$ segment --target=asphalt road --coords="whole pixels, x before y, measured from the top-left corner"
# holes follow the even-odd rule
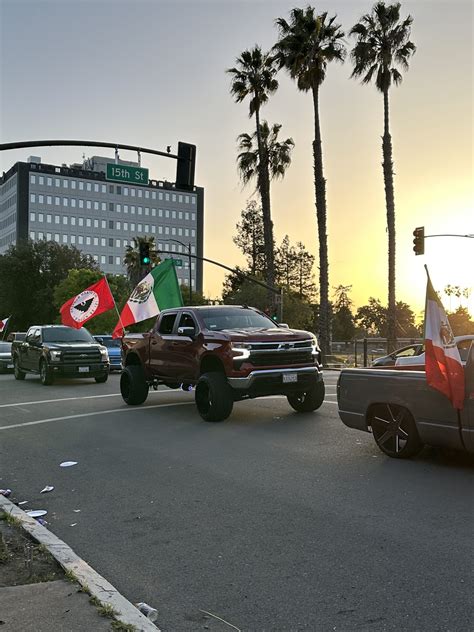
[[[48,509],[48,527],[119,589],[131,602],[145,601],[159,610],[158,626],[165,632],[240,630],[244,632],[295,631],[466,631],[474,629],[472,602],[474,512],[472,463],[463,456],[427,448],[415,461],[393,461],[378,451],[370,435],[347,429],[338,418],[335,393],[336,373],[326,373],[327,398],[319,412],[311,414],[295,414],[282,397],[236,403],[231,419],[218,425],[202,422],[193,405],[193,393],[166,390],[151,393],[145,405],[135,408],[125,406],[118,394],[118,375],[101,385],[89,380],[62,382],[44,388],[35,376],[18,383],[11,375],[0,376],[0,487],[11,487],[18,500],[29,500],[28,509]],[[59,464],[67,459],[79,462],[75,467],[59,468]],[[51,494],[38,494],[45,485],[56,486]],[[225,623],[202,611],[221,617]]]

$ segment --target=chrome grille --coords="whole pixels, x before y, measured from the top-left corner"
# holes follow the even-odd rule
[[[62,362],[65,364],[84,365],[96,364],[101,362],[101,354],[99,349],[88,349],[86,350],[73,350],[63,351],[62,356]]]

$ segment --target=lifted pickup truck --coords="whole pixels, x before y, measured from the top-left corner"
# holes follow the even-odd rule
[[[39,373],[42,385],[49,385],[53,383],[55,377],[78,378],[93,377],[99,384],[107,381],[109,370],[109,361],[107,349],[97,343],[85,328],[77,329],[64,326],[55,325],[31,326],[23,341],[15,340],[12,344],[12,355],[15,379],[23,381],[27,372]]]
[[[348,369],[342,370],[338,380],[337,393],[339,416],[348,427],[372,433],[379,448],[388,455],[395,458],[408,458],[417,454],[425,444],[461,450],[474,454],[474,343],[471,343],[465,367],[465,396],[464,407],[462,411],[455,410],[447,397],[427,385],[425,371],[405,371],[389,369]]]
[[[164,310],[158,317],[154,327],[149,333],[126,336],[122,342],[124,366],[120,384],[123,400],[130,405],[141,404],[146,400],[150,386],[156,387],[161,384],[176,388],[181,384],[196,385],[195,400],[200,415],[207,421],[223,421],[231,414],[234,401],[268,395],[283,394],[294,409],[300,412],[315,411],[323,403],[325,391],[320,360],[320,351],[315,336],[309,332],[289,329],[285,326],[278,325],[264,314],[252,308],[236,306],[205,306]]]

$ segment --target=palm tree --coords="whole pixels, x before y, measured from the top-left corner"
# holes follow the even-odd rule
[[[304,9],[296,8],[290,12],[290,22],[280,17],[276,22],[279,32],[279,38],[273,49],[278,66],[287,70],[291,78],[295,80],[299,90],[312,93],[314,113],[314,129],[313,152],[315,197],[319,245],[319,271],[320,305],[319,331],[320,343],[323,355],[330,354],[330,323],[331,315],[329,299],[329,272],[327,234],[326,182],[324,177],[319,108],[319,98],[320,88],[325,79],[328,63],[335,61],[343,62],[345,57],[345,48],[343,42],[344,33],[339,25],[335,23],[336,16],[329,19],[327,13],[316,15],[313,6]]]
[[[273,124],[270,129],[268,122],[264,120],[260,125],[260,142],[267,160],[265,165],[260,165],[260,154],[258,148],[258,136],[257,131],[252,134],[242,133],[237,137],[239,154],[237,158],[238,169],[243,183],[247,184],[252,178],[257,178],[257,188],[260,189],[260,180],[265,170],[265,177],[268,182],[276,178],[283,178],[287,169],[291,163],[291,153],[294,146],[293,138],[288,138],[282,142],[278,140],[281,124]]]
[[[383,152],[383,166],[388,236],[388,322],[387,335],[389,352],[396,347],[396,310],[395,287],[395,209],[393,175],[392,144],[389,126],[389,90],[392,84],[399,85],[402,80],[402,75],[398,68],[407,71],[409,67],[408,61],[417,49],[410,39],[412,19],[410,15],[403,20],[400,19],[400,3],[388,5],[381,1],[375,4],[371,13],[363,16],[351,30],[350,34],[356,37],[357,41],[351,53],[354,67],[351,77],[362,77],[362,84],[369,84],[374,78],[376,87],[383,94],[384,106],[384,130],[382,146]]]
[[[266,148],[261,136],[260,111],[261,107],[268,102],[269,96],[277,90],[279,82],[275,79],[276,69],[272,55],[263,52],[259,46],[255,46],[253,49],[244,51],[236,61],[236,66],[227,70],[232,76],[231,92],[237,103],[242,102],[249,96],[249,118],[255,116],[256,128],[257,149],[259,158],[258,163],[259,176],[257,181],[261,199],[264,225],[266,271],[266,280],[268,285],[275,286],[273,223],[271,217],[269,169],[268,165],[269,159]],[[273,301],[273,297],[270,292],[269,298]]]
[[[127,274],[131,287],[134,288],[144,276],[149,273],[152,267],[156,265],[161,261],[156,250],[155,241],[153,236],[133,237],[133,245],[127,245],[123,262],[127,269]],[[145,243],[149,245],[150,249],[150,264],[147,266],[140,266],[140,244]]]

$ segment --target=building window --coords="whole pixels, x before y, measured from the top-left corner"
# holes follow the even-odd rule
[[[167,225],[165,228],[165,234],[168,235],[169,235],[170,231],[169,232],[169,228]]]
[[[74,180],[69,181],[71,182],[71,189],[76,189],[76,181]]]
[[[189,221],[189,212],[185,212],[185,220],[188,221]]]
[[[99,191],[99,185],[98,183],[94,183],[94,192],[98,193]]]
[[[109,255],[108,260],[109,264],[113,265],[113,256],[111,255]]]
[[[152,213],[151,213],[153,217],[156,217],[156,208],[152,208]]]
[[[145,233],[149,233],[149,225],[145,225]]]
[[[112,211],[113,213],[114,209],[114,204],[113,202],[109,202],[109,211]]]
[[[169,193],[165,193],[165,200],[168,201],[170,200],[170,197]]]
[[[191,202],[192,204],[196,204],[196,198],[195,196],[191,196]]]
[[[119,230],[121,229],[121,223],[122,222],[118,221],[116,223],[116,229]]]
[[[48,232],[47,234],[46,232],[46,237],[47,241],[51,241],[52,237],[52,234]]]
[[[175,202],[176,202],[176,194],[173,193],[172,196],[172,201]]]
[[[48,194],[47,199],[47,203],[48,205],[52,205],[52,196],[49,196]]]
[[[116,265],[119,266],[121,265],[121,260],[119,256],[116,256],[115,261]]]
[[[79,190],[84,190],[84,183],[83,181],[79,181]]]
[[[176,211],[173,210],[172,213],[172,218],[175,219],[177,218],[177,214]]]
[[[68,205],[68,198],[63,198],[63,206],[67,207]]]
[[[84,208],[84,202],[81,198],[78,202],[79,208]]]
[[[185,202],[187,204],[189,204],[189,196],[187,195],[184,196]]]
[[[149,191],[147,190],[145,190],[145,198],[149,198]]]
[[[61,185],[60,180],[59,178],[55,178],[55,187],[59,188]]]
[[[121,247],[121,243],[120,239],[116,239],[116,240],[115,244],[117,248],[120,248]],[[112,238],[110,241],[114,242],[113,241]]]
[[[92,209],[92,205],[91,200],[87,200],[86,203],[86,207],[89,211],[90,210]]]
[[[164,245],[164,249],[167,253],[169,250],[169,245],[170,244],[166,243]]]
[[[163,228],[162,226],[158,226],[158,232],[159,234],[163,234]]]
[[[143,228],[142,230],[142,224],[138,224],[137,230],[139,231],[137,232],[142,232]]]
[[[143,189],[139,189],[137,190],[138,192],[138,197],[142,198],[143,193],[142,190]]]
[[[70,221],[71,225],[75,226],[76,224],[76,219],[73,215],[70,219]]]
[[[30,212],[30,221],[34,221],[33,222],[36,220],[36,216],[35,212]]]
[[[196,219],[196,217],[195,213],[191,213],[191,219],[194,223]]]
[[[135,230],[135,223],[131,223],[130,228],[133,233]]]
[[[86,188],[88,192],[91,192],[92,190],[92,183],[88,182],[86,184]]]
[[[189,230],[187,227],[185,230],[185,236],[188,237],[189,237]]]
[[[77,207],[76,206],[76,200],[75,198],[71,198],[70,201],[70,206],[73,208]]]
[[[43,232],[38,232],[38,240],[40,240],[44,239],[44,235]]]
[[[92,225],[92,223],[91,218],[86,218],[86,227],[91,227]]]
[[[78,237],[78,244],[82,245],[83,243],[83,237],[84,236],[80,235]]]
[[[158,210],[158,215],[159,217],[163,217],[163,210],[161,209]]]
[[[176,252],[176,246],[175,244],[171,244],[171,250],[172,252]]]
[[[183,218],[183,212],[181,211],[179,211],[178,216],[179,220],[182,220]]]
[[[44,217],[43,213],[39,213],[38,216],[38,222],[43,223],[44,221]]]
[[[30,231],[30,239],[33,240],[35,239],[35,233],[34,231]]]
[[[102,194],[106,194],[107,191],[106,186],[107,185],[102,184],[101,186],[101,190]]]
[[[91,238],[90,236],[86,236],[86,245],[91,245]]]
[[[112,194],[114,193],[114,187],[113,185],[109,185],[109,193]]]
[[[99,259],[98,255],[94,254],[93,257],[93,258],[97,263],[99,260]]]
[[[51,177],[47,177],[47,186],[52,186],[52,179]]]
[[[128,222],[124,222],[123,225],[123,230],[126,231],[128,230]]]
[[[60,197],[57,197],[56,195],[55,200],[55,205],[58,205],[59,207],[60,203]]]
[[[114,222],[113,220],[109,220],[109,229],[113,229],[114,227]]]
[[[151,228],[152,235],[153,234],[157,233],[156,232],[156,226],[152,225]]]
[[[38,179],[38,183],[43,186],[44,184],[44,178],[43,176],[39,176]]]
[[[106,227],[106,220],[101,220],[101,228],[105,229]]]
[[[63,186],[64,188],[68,188],[68,181],[64,179],[63,182]]]
[[[155,200],[156,200],[156,191],[152,191],[152,199]]]
[[[101,255],[101,264],[105,264],[106,262],[106,257],[103,255]]]
[[[36,195],[32,193],[31,195],[30,193],[30,201],[31,203],[35,203],[36,201]]]
[[[163,200],[163,194],[162,192],[158,192],[158,198],[159,200]]]
[[[68,223],[68,218],[65,214],[63,217],[63,225],[67,225]]]
[[[176,226],[175,228],[173,225],[171,234],[174,236],[176,236]]]
[[[116,212],[119,213],[121,212],[121,204],[116,204]]]
[[[63,244],[67,244],[67,235],[63,234],[62,236],[62,240]]]
[[[131,188],[130,191],[130,195],[133,197],[135,197],[136,193],[136,190],[133,188]]]
[[[58,243],[59,243],[60,239],[60,236],[57,232],[54,237],[54,241]]]
[[[106,246],[106,238],[101,238],[101,246],[104,247]]]
[[[119,185],[117,185],[116,190],[117,195],[121,195],[122,191],[122,187]]]
[[[129,207],[127,206],[129,205],[124,205],[123,208],[123,212],[128,214]]]
[[[169,210],[165,210],[165,218],[169,218],[170,216],[170,212]]]
[[[191,229],[191,237],[195,237],[195,229]]]
[[[94,201],[94,210],[99,210],[99,203],[98,201]]]
[[[59,215],[55,215],[55,224],[60,224],[60,217]]]
[[[70,243],[74,245],[76,242],[76,237],[75,235],[71,235],[70,238]]]
[[[106,202],[102,202],[101,205],[101,209],[102,211],[106,211],[107,207]]]
[[[129,194],[129,189],[128,187],[124,187],[123,190],[123,194],[124,196],[128,196]]]
[[[78,224],[79,226],[83,226],[84,222],[84,219],[81,217],[79,217],[78,220]]]
[[[183,230],[180,226],[180,228],[178,228],[178,235],[181,236],[183,235]]]
[[[94,228],[98,228],[99,226],[99,224],[98,219],[94,219]]]
[[[94,246],[98,246],[98,237],[94,237],[93,240],[93,242]]]
[[[142,215],[142,212],[143,210],[141,206],[138,206],[137,209],[138,211],[138,215]]]
[[[52,221],[52,215],[47,213],[46,218],[47,223],[51,223]]]
[[[178,201],[179,203],[183,203],[183,197],[182,195],[178,195]]]

